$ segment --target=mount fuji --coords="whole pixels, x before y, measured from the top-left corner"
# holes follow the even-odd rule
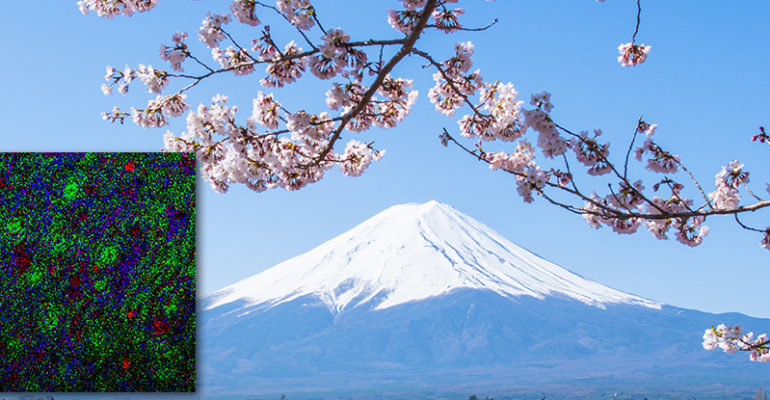
[[[713,323],[737,323],[762,329],[770,326],[770,321],[734,313],[718,315],[678,308],[623,292],[579,276],[516,245],[488,227],[445,204],[434,202],[393,206],[310,251],[201,298],[200,379],[203,393],[265,395],[288,393],[292,398],[333,396],[414,398],[418,396],[466,396],[481,390],[512,394],[551,394],[560,398],[594,396],[607,391],[649,396],[697,394],[699,398],[740,394],[770,380],[770,369],[739,357],[707,352],[700,347],[702,332]]]

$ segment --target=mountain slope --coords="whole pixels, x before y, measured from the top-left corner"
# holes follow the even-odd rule
[[[661,304],[616,290],[578,276],[523,249],[482,224],[447,205],[432,201],[422,204],[411,204],[394,206],[369,219],[356,227],[304,254],[281,263],[270,269],[214,293],[206,299],[205,308],[209,309],[240,299],[249,304],[275,305],[307,295],[317,296],[333,311],[340,312],[346,308],[367,305],[376,309],[383,309],[408,302],[425,299],[460,289],[487,289],[506,297],[526,295],[538,298],[560,294],[600,308],[610,303],[635,304],[658,309]]]

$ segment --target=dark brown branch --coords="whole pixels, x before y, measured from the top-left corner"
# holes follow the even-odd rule
[[[637,12],[636,25],[634,33],[632,37],[632,46],[635,42],[635,39],[638,33],[639,28],[640,24],[641,9],[640,0],[636,0],[637,6]]]
[[[474,111],[474,114],[480,117],[488,117],[488,115],[484,114],[478,110],[478,107],[464,94],[456,86],[453,79],[451,79],[443,68],[441,64],[433,59],[428,53],[417,49],[413,49],[412,52],[424,58],[439,71],[444,79],[453,91],[462,98],[465,103]]]
[[[277,8],[274,6],[261,3],[257,1],[255,4],[259,5],[266,8],[271,9],[284,18],[290,24],[294,26],[291,22],[289,18]],[[317,50],[317,48],[304,32],[304,31],[295,26],[295,27],[299,33],[304,39],[313,49]],[[315,12],[314,17],[315,19]]]
[[[735,218],[737,224],[742,228],[746,230],[762,233],[765,233],[765,230],[750,227],[744,224],[740,219],[738,214],[734,214],[734,218]]]
[[[627,179],[627,175],[629,159],[631,152],[632,152],[634,143],[637,136],[639,132],[639,126],[642,121],[642,117],[640,116],[637,122],[636,126],[634,130],[634,133],[625,157],[624,167],[624,171],[623,175],[624,179]]]
[[[495,18],[492,22],[485,26],[478,28],[468,28],[462,27],[452,28],[453,31],[462,31],[475,32],[487,30],[499,22],[498,18]],[[426,28],[434,28],[441,29],[441,27],[434,24],[431,24],[426,26]]]
[[[621,175],[616,169],[614,164],[609,161],[601,152],[596,152],[596,154],[600,159],[600,161],[606,164],[613,172],[629,189],[634,191],[642,200],[660,212],[665,213],[663,209],[654,202],[648,198],[631,184],[626,177]],[[571,131],[552,121],[555,126],[563,131],[587,144],[587,139]]]
[[[429,18],[436,5],[436,0],[428,0],[418,20],[409,36],[406,37],[401,48],[379,72],[371,86],[363,95],[354,108],[342,116],[342,120],[331,136],[328,144],[320,154],[308,165],[302,165],[299,167],[311,167],[319,164],[329,154],[348,122],[349,122],[364,109],[366,105],[382,84],[385,78],[394,67],[407,55],[412,51],[414,45],[427,24]]]

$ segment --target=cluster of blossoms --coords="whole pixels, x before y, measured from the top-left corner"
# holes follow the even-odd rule
[[[440,70],[433,74],[435,85],[428,92],[429,100],[434,104],[437,111],[449,116],[453,116],[456,110],[465,104],[465,96],[472,96],[477,90],[483,86],[483,81],[479,70],[465,76],[473,63],[471,59],[474,49],[473,43],[468,42],[455,44],[455,51],[456,55],[440,63]]]
[[[638,45],[633,43],[625,43],[618,46],[619,55],[618,60],[622,66],[627,67],[640,65],[645,62],[651,48],[651,46],[642,44]]]
[[[708,195],[714,209],[724,210],[734,209],[738,207],[740,200],[740,195],[738,189],[738,185],[749,183],[748,172],[743,171],[743,165],[736,161],[732,161],[727,167],[723,167],[720,173],[716,174],[716,190]]]
[[[601,198],[594,193],[586,203],[584,207],[585,213],[582,215],[592,228],[598,228],[603,224],[609,227],[618,234],[631,234],[637,231],[642,222],[641,218],[635,217],[619,217],[606,211],[612,209],[611,203],[618,200],[609,195],[605,198]]]
[[[329,31],[322,37],[323,43],[319,48],[320,53],[310,57],[308,64],[312,73],[317,77],[324,80],[332,78],[338,75],[360,82],[363,80],[364,72],[368,71],[368,75],[375,75],[376,73],[368,64],[368,58],[365,52],[356,49],[349,44],[350,38],[348,34],[338,28]]]
[[[140,65],[138,69],[127,67],[121,71],[108,67],[104,92],[111,95],[114,85],[122,95],[127,93],[129,85],[134,79],[142,80],[149,92],[160,94],[141,108],[133,108],[126,113],[117,108],[103,115],[103,119],[122,122],[128,116],[141,127],[159,127],[168,125],[169,118],[180,116],[189,109],[184,92],[209,75],[229,71],[239,76],[251,74],[257,64],[265,64],[266,78],[259,80],[263,87],[278,88],[295,83],[308,68],[317,78],[330,79],[341,75],[347,82],[333,82],[327,94],[327,104],[331,110],[341,112],[336,118],[325,112],[312,114],[304,110],[291,112],[275,100],[275,95],[259,92],[253,103],[253,111],[244,126],[236,122],[237,106],[229,106],[227,96],[215,95],[210,105],[201,105],[187,116],[187,129],[178,136],[168,131],[164,137],[166,151],[196,151],[205,178],[215,190],[223,192],[233,183],[241,183],[257,191],[279,187],[294,190],[321,179],[325,171],[337,164],[345,175],[358,176],[374,161],[379,160],[385,153],[357,140],[350,140],[340,155],[332,149],[343,130],[359,132],[375,127],[393,128],[408,115],[418,96],[411,80],[393,77],[379,65],[369,62],[367,54],[358,47],[376,44],[371,41],[354,44],[342,29],[320,29],[323,33],[320,44],[310,43],[307,35],[301,35],[313,48],[305,53],[294,40],[286,43],[281,50],[274,41],[267,25],[251,48],[240,47],[225,29],[233,20],[252,26],[261,25],[254,0],[233,0],[228,14],[207,14],[198,32],[199,41],[211,50],[211,58],[222,67],[216,69],[195,58],[186,42],[187,34],[179,31],[172,36],[173,46],[161,46],[160,56],[175,71],[183,71],[183,63],[191,57],[209,72],[199,77],[171,74],[149,66]],[[308,0],[277,0],[274,10],[300,30],[306,31],[316,26],[316,12]],[[192,84],[171,95],[160,95],[168,86],[169,78],[195,79]],[[453,23],[449,16],[436,14],[447,30]],[[376,87],[363,83],[364,76],[377,75]],[[405,2],[407,7],[424,7],[426,2]],[[384,41],[381,46],[399,45],[399,41]]]
[[[570,143],[571,149],[575,152],[576,158],[579,162],[588,167],[587,173],[594,176],[603,175],[611,172],[611,168],[606,160],[609,155],[609,143],[599,145],[595,139],[603,133],[600,129],[595,129],[593,138],[588,138],[588,131],[582,131],[579,137],[571,138]]]
[[[231,70],[236,75],[248,75],[254,71],[254,64],[252,59],[248,52],[244,49],[237,49],[232,46],[230,46],[224,49],[218,48],[212,48],[212,58],[219,63],[224,69]]]
[[[167,125],[168,121],[167,117],[179,117],[190,107],[185,103],[186,95],[177,93],[167,96],[158,96],[154,99],[149,101],[148,106],[143,109],[138,109],[132,108],[131,113],[134,123],[144,128],[161,127]]]
[[[767,334],[761,334],[755,338],[753,332],[744,334],[741,326],[737,325],[733,327],[721,324],[715,328],[707,329],[703,336],[703,348],[711,351],[720,349],[728,353],[734,353],[738,351],[750,351],[750,360],[760,362],[770,362],[770,341]]]
[[[186,59],[189,53],[189,49],[184,41],[187,37],[187,33],[181,32],[177,32],[172,36],[172,40],[175,46],[170,47],[161,44],[160,51],[160,58],[170,64],[173,70],[183,72],[182,64]]]
[[[130,16],[135,13],[148,11],[157,5],[158,0],[111,0],[107,1],[103,0],[79,0],[77,3],[81,12],[86,16],[89,11],[93,11],[99,16],[105,18],[112,18],[118,15]]]
[[[215,15],[213,16],[209,13],[204,19],[198,35],[201,42],[205,44],[208,47],[213,49],[218,47],[220,42],[225,39],[225,35],[222,26],[231,23],[231,18],[229,14],[221,15]]]
[[[768,250],[770,250],[770,228],[767,228],[764,233],[763,238],[760,243],[760,246]]]
[[[260,24],[260,20],[258,18],[256,14],[256,0],[237,0],[232,3],[230,8],[232,13],[239,22],[252,26],[256,26]]]
[[[637,133],[645,133],[646,139],[642,146],[635,148],[634,158],[641,162],[645,155],[648,157],[646,168],[651,171],[659,173],[673,173],[677,172],[680,161],[679,157],[664,150],[653,141],[653,136],[657,129],[657,124],[649,124],[644,121],[639,121],[637,128]]]
[[[550,98],[550,93],[546,92],[531,95],[530,104],[537,108],[530,110],[523,110],[523,114],[525,118],[525,127],[531,127],[534,131],[538,132],[538,145],[542,150],[545,157],[552,158],[564,154],[568,149],[569,145],[569,141],[562,138],[557,129],[556,125],[550,117],[550,113],[553,108]]]
[[[231,183],[241,183],[256,191],[263,191],[270,188],[281,187],[290,190],[298,189],[321,179],[326,171],[337,161],[344,172],[355,176],[380,155],[369,146],[349,146],[343,156],[331,155],[328,162],[321,162],[311,167],[302,167],[313,160],[313,156],[328,144],[328,138],[335,125],[328,114],[310,115],[302,111],[288,115],[287,127],[292,133],[290,138],[269,134],[255,134],[256,127],[277,127],[277,123],[271,111],[265,112],[265,106],[278,110],[281,106],[270,97],[262,95],[255,102],[255,107],[248,128],[235,123],[237,107],[229,106],[227,97],[218,95],[212,99],[211,106],[200,105],[196,111],[187,115],[187,130],[178,137],[169,132],[163,138],[168,151],[195,151],[202,166],[205,179],[219,192],[225,192]],[[225,136],[227,140],[216,140],[217,135]]]
[[[402,0],[404,10],[398,10],[387,9],[388,21],[394,29],[406,35],[411,34],[420,16],[421,9],[427,5],[427,0]],[[451,33],[456,31],[462,29],[462,25],[459,21],[459,17],[464,14],[465,10],[461,8],[450,9],[445,6],[450,3],[457,3],[458,0],[442,0],[433,11],[431,15],[434,23],[433,27],[445,33]]]
[[[277,0],[276,4],[278,7],[284,14],[291,24],[302,30],[308,30],[313,27],[315,23],[313,18],[314,10],[309,0]]]
[[[161,93],[168,83],[168,73],[162,70],[155,69],[151,66],[147,66],[140,64],[138,69],[132,69],[126,66],[122,71],[118,70],[111,66],[107,66],[106,70],[105,79],[109,84],[102,84],[102,90],[105,95],[111,95],[114,85],[118,85],[118,92],[122,94],[127,94],[130,83],[135,79],[138,79],[146,85],[148,93]]]
[[[524,201],[530,203],[534,201],[532,192],[541,193],[549,179],[548,173],[542,170],[534,161],[535,155],[531,144],[524,140],[520,140],[513,153],[498,152],[494,153],[484,153],[485,160],[489,162],[490,168],[494,170],[499,169],[514,173],[516,177],[517,191],[522,197]]]

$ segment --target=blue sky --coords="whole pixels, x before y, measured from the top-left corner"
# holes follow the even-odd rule
[[[396,128],[349,135],[388,150],[386,156],[359,178],[347,178],[337,171],[330,172],[325,179],[298,192],[276,190],[258,194],[237,186],[221,196],[202,183],[199,187],[199,291],[206,294],[308,250],[394,204],[438,199],[481,221],[517,243],[581,275],[622,290],[678,306],[714,312],[739,311],[753,316],[770,317],[767,277],[770,272],[770,252],[759,247],[759,235],[738,229],[730,218],[710,218],[711,232],[702,246],[690,249],[673,241],[658,241],[644,230],[632,236],[618,236],[607,229],[593,230],[580,218],[539,201],[523,204],[509,175],[492,171],[452,147],[442,148],[437,137],[443,127],[456,130],[455,120],[436,113],[427,98],[432,72],[414,58],[401,64],[393,74],[413,79],[421,96],[407,120]],[[464,21],[479,27],[498,17],[500,22],[485,32],[450,35],[431,33],[417,44],[440,59],[450,56],[455,42],[470,40],[476,44],[475,65],[487,80],[512,81],[526,102],[532,92],[551,91],[556,122],[576,131],[602,128],[617,160],[627,145],[638,116],[660,125],[656,139],[681,158],[709,192],[721,166],[736,158],[751,171],[754,190],[767,196],[763,183],[770,181],[767,165],[770,146],[749,142],[759,125],[770,125],[770,80],[766,78],[770,57],[764,38],[770,37],[770,4],[757,2],[723,5],[692,0],[644,2],[639,41],[653,46],[647,64],[625,69],[616,62],[618,44],[630,41],[637,14],[634,0],[564,0],[547,2],[509,1],[471,2]],[[112,125],[100,119],[100,113],[113,107],[145,104],[149,95],[139,86],[133,86],[128,96],[103,97],[100,88],[105,66],[148,64],[168,69],[158,57],[158,47],[179,30],[194,36],[206,11],[224,12],[228,2],[201,1],[183,2],[164,1],[150,13],[111,20],[81,15],[74,1],[47,2],[45,9],[13,1],[3,6],[7,16],[0,30],[6,41],[0,76],[1,151],[158,151],[166,129],[142,129],[131,124]],[[398,2],[316,1],[326,27],[340,26],[357,39],[398,37],[386,22],[385,8],[398,8]],[[246,119],[259,86],[260,72],[243,78],[223,77],[199,86],[188,99],[194,106],[217,93],[228,94]],[[327,83],[310,78],[277,95],[292,107],[323,111]],[[761,227],[770,224],[766,211],[745,218]],[[185,127],[182,117],[167,128],[179,134]],[[595,180],[598,191],[607,183]],[[487,144],[489,150],[506,148]],[[206,52],[195,40],[196,50]],[[641,172],[636,163],[631,172]]]

